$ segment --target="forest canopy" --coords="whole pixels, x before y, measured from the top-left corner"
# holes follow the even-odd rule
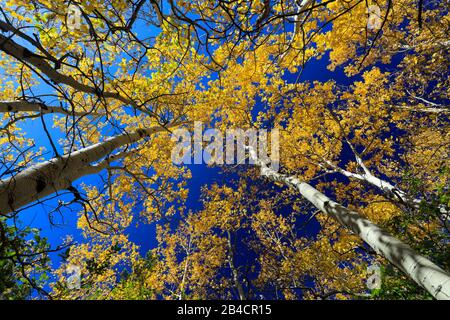
[[[167,0],[0,0],[0,299],[242,299],[450,299],[450,186],[449,74],[450,18],[447,1],[427,0],[372,1],[354,0]],[[208,159],[182,163],[174,161],[174,150],[180,147],[176,132],[193,132],[199,124],[205,133],[201,142],[192,141],[192,147],[213,150]],[[225,140],[229,132],[270,133],[264,138],[243,137],[234,163],[224,161],[229,146]],[[267,147],[268,157],[263,157],[252,146]],[[188,135],[181,149],[191,144],[192,135]]]

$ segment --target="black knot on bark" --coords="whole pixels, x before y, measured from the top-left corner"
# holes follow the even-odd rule
[[[47,184],[46,180],[44,176],[38,176],[36,180],[36,192],[39,193],[44,190],[47,185]]]
[[[141,138],[147,135],[147,132],[143,129],[138,129],[137,132],[140,138]]]
[[[102,96],[102,92],[98,87],[94,87],[93,89],[93,93],[98,97],[101,98]]]

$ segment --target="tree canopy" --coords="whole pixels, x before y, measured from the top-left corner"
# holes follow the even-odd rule
[[[450,299],[450,221],[449,38],[450,14],[444,1],[280,0],[192,0],[100,0],[0,0],[0,299]],[[173,137],[174,130],[192,130],[198,122],[206,129],[229,130],[279,130],[279,171],[273,170],[247,146],[245,154],[255,165],[225,164],[202,166],[202,170],[219,170],[221,179],[203,185],[198,207],[192,204],[200,186],[191,183],[194,165],[175,164],[172,155],[177,142]],[[71,227],[81,235],[76,241],[71,233],[59,243],[50,243],[28,217],[31,213],[47,218],[51,226],[55,220],[73,219]],[[146,253],[133,239],[136,225],[156,229]],[[380,286],[371,286],[373,265],[378,269]],[[378,14],[368,9],[375,4]]]

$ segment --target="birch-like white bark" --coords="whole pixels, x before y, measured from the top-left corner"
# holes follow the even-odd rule
[[[376,188],[389,198],[395,200],[399,201],[409,207],[415,209],[420,209],[420,205],[423,199],[414,198],[410,196],[405,192],[387,181],[379,178],[372,174],[372,172],[367,169],[359,157],[355,154],[358,164],[364,168],[364,174],[354,173],[343,169],[329,161],[325,161],[328,166],[332,168],[334,172],[338,172],[347,177],[363,181]],[[440,212],[443,216],[444,221],[448,221],[449,217],[446,216],[449,212],[442,206],[439,207]]]
[[[406,193],[390,183],[375,176],[371,172],[367,170],[364,174],[354,173],[343,169],[329,161],[326,161],[327,165],[332,168],[336,171],[349,178],[358,179],[356,180],[364,181],[378,189],[383,193],[391,198],[397,199],[413,208],[419,208],[420,202],[422,202],[418,199],[410,198]]]
[[[73,112],[64,109],[60,107],[53,106],[49,106],[43,103],[35,102],[31,102],[21,100],[17,101],[0,101],[0,113],[9,113],[32,112],[36,112],[44,114],[55,113],[71,116],[73,115],[78,117],[81,116],[85,116],[89,115],[94,116],[99,116],[99,113],[89,112]]]
[[[352,178],[364,181],[378,189],[388,197],[392,199],[398,200],[412,208],[417,209],[420,207],[421,200],[412,198],[405,192],[401,190],[395,186],[386,181],[379,178],[374,175],[365,164],[360,155],[356,150],[356,149],[347,137],[344,135],[345,140],[352,151],[356,162],[362,170],[363,173],[353,173],[341,168],[330,161],[326,159],[322,159],[326,165],[330,167],[336,172],[338,172],[349,178]],[[344,134],[344,130],[341,125],[334,113],[330,111],[332,116],[340,127]],[[446,213],[445,209],[441,208],[441,213]],[[319,164],[319,166],[324,167],[323,165]]]
[[[301,27],[302,23],[301,19],[302,13],[306,12],[305,9],[307,7],[312,3],[315,1],[313,0],[299,0],[297,1],[296,2],[296,9],[298,13],[294,17],[294,30],[292,35],[288,42],[288,46],[287,50],[279,57],[282,59],[291,51],[293,42],[294,42],[295,38],[300,32]]]
[[[237,269],[234,264],[234,250],[233,246],[231,242],[231,234],[228,230],[227,232],[227,236],[228,256],[228,260],[229,266],[232,272],[233,280],[233,281],[238,292],[239,298],[240,300],[244,300],[246,299],[244,290],[242,285],[239,279],[239,274]]]
[[[356,212],[342,206],[331,199],[307,183],[299,180],[296,177],[284,175],[277,172],[258,159],[255,150],[249,149],[250,156],[261,169],[261,175],[268,178],[273,181],[281,182],[298,191],[304,198],[310,202],[321,211],[333,218],[343,226],[355,233],[378,253],[400,269],[408,276],[426,290],[437,299],[446,300],[450,300],[450,276],[443,270],[428,259],[415,252],[411,247],[394,237],[369,220],[363,217]]]
[[[0,50],[13,57],[32,66],[46,76],[55,83],[67,85],[81,92],[92,94],[102,95],[105,98],[110,98],[118,100],[128,105],[130,105],[142,111],[146,110],[139,108],[134,101],[115,92],[111,92],[105,91],[101,92],[96,88],[79,82],[70,76],[60,73],[56,70],[41,56],[31,52],[31,51],[15,42],[9,37],[0,34]]]
[[[445,48],[450,46],[450,41],[436,41],[433,45],[433,47],[441,47]],[[423,44],[421,43],[418,44],[408,45],[409,44],[403,45],[398,46],[399,49],[404,50],[412,50],[416,48],[419,44]]]
[[[187,275],[188,271],[188,266],[189,266],[191,250],[192,240],[192,235],[189,235],[189,239],[187,247],[185,247],[182,243],[181,246],[185,249],[186,255],[186,257],[184,267],[183,274],[180,285],[178,297],[178,300],[182,300],[183,298],[184,289]]]
[[[420,108],[412,106],[401,106],[399,105],[394,107],[397,107],[395,108],[402,109],[414,112],[433,113],[450,113],[450,108],[446,108],[442,107],[443,108],[434,107],[430,107]]]
[[[99,165],[93,164],[97,161],[109,156],[112,152],[120,147],[136,142],[155,133],[163,131],[170,127],[178,125],[178,123],[174,123],[165,127],[159,126],[146,129],[140,129],[133,132],[120,135],[109,138],[104,141],[70,153],[60,157],[56,157],[49,160],[32,166],[22,171],[15,175],[0,181],[0,215],[5,215],[35,201],[50,195],[58,191],[69,188],[74,181],[83,176],[98,172],[105,168],[104,161]]]
[[[407,93],[413,98],[419,101],[425,105],[425,107],[420,107],[422,108],[411,106],[395,106],[395,107],[406,110],[418,112],[433,113],[446,113],[450,112],[450,110],[449,106],[447,106],[433,102],[422,97],[418,96],[417,96],[407,90]]]

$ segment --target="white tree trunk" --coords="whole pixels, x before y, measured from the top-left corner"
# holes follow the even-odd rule
[[[234,250],[233,246],[231,242],[231,234],[228,230],[227,232],[227,236],[228,256],[228,262],[232,273],[233,279],[234,284],[238,292],[238,295],[240,300],[244,300],[246,299],[245,292],[241,283],[239,279],[239,273],[234,264]]]
[[[437,107],[425,107],[421,108],[412,106],[403,106],[397,105],[399,106],[393,106],[400,109],[408,110],[414,112],[434,113],[450,113],[450,108],[446,108],[442,107],[441,108]]]
[[[331,216],[343,226],[351,230],[375,250],[379,254],[383,256],[431,294],[437,299],[450,300],[450,276],[442,269],[426,258],[416,253],[411,247],[392,236],[388,233],[369,220],[361,216],[356,212],[348,209],[337,203],[310,185],[301,181],[294,177],[281,174],[268,167],[258,159],[254,150],[249,150],[250,155],[261,168],[261,175],[275,181],[281,182],[297,190],[300,194],[317,208],[323,212]]]
[[[99,114],[92,112],[73,112],[64,109],[60,107],[50,106],[43,103],[23,101],[19,100],[20,101],[0,101],[0,113],[8,113],[31,112],[37,112],[45,114],[51,113],[55,113],[64,114],[70,116],[74,115],[75,116],[87,116],[85,115],[99,116]]]
[[[100,166],[93,163],[111,155],[113,151],[122,146],[136,142],[141,139],[152,134],[166,130],[165,127],[159,126],[147,129],[140,129],[128,134],[124,134],[112,137],[104,141],[79,150],[32,166],[22,171],[15,175],[0,181],[0,215],[5,215],[24,206],[61,190],[69,188],[73,181],[83,176],[101,171],[105,167],[103,162]],[[166,127],[179,125],[175,123]]]
[[[365,166],[363,167],[365,172],[364,174],[355,173],[345,170],[334,164],[329,161],[326,161],[326,164],[332,168],[336,172],[338,172],[349,178],[358,179],[356,180],[364,181],[369,184],[378,189],[388,197],[394,200],[398,200],[411,208],[418,209],[420,208],[421,199],[411,197],[405,192],[388,182],[373,175]],[[439,206],[440,212],[444,221],[448,221],[449,217],[445,216],[449,213],[443,206]]]
[[[292,47],[294,41],[296,36],[300,33],[302,23],[301,18],[302,14],[306,12],[306,7],[308,7],[312,2],[313,4],[313,0],[298,0],[295,5],[297,12],[297,14],[293,16],[294,22],[294,30],[291,37],[288,42],[288,46],[287,50],[279,57],[282,59],[291,51]]]
[[[9,37],[4,36],[0,33],[0,50],[22,62],[35,68],[34,71],[38,70],[55,83],[67,85],[81,92],[92,94],[100,95],[106,98],[110,98],[118,100],[126,104],[130,105],[139,110],[149,114],[148,110],[139,107],[134,101],[115,92],[100,91],[100,89],[79,82],[72,77],[59,72],[54,68],[41,56],[31,52],[31,51],[15,42]]]
[[[419,208],[420,200],[409,197],[406,193],[398,188],[387,181],[381,179],[373,175],[369,170],[365,169],[363,174],[355,173],[345,170],[334,164],[329,161],[326,161],[327,165],[328,165],[336,171],[349,178],[358,179],[356,180],[364,181],[369,184],[378,189],[383,193],[392,198],[397,199],[413,208]]]

